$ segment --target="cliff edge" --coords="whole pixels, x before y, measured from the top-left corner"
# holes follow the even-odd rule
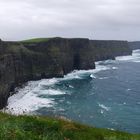
[[[95,61],[110,59],[115,59],[116,56],[127,55],[132,55],[132,50],[130,49],[127,41],[113,41],[93,40],[78,38],[74,39],[70,39],[55,37],[57,38],[52,38],[34,39],[17,42],[10,42],[0,41],[0,108],[6,107],[8,97],[12,94],[15,88],[30,80],[37,80],[42,78],[61,77],[75,69],[80,70],[86,70],[95,68]]]

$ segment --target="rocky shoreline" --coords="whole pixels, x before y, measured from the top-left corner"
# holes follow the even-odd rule
[[[132,50],[129,45],[128,41],[115,41],[107,40],[109,41],[101,40],[93,40],[78,38],[70,39],[55,37],[57,38],[41,39],[37,39],[22,41],[14,42],[4,41],[0,40],[0,107],[1,109],[6,106],[8,97],[12,94],[15,88],[30,80],[38,80],[43,78],[62,77],[66,74],[76,69],[78,70],[82,70],[95,69],[95,61],[98,61],[110,59],[115,59],[116,56],[128,55],[132,55]]]

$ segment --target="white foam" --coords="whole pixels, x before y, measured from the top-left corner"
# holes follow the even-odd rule
[[[8,106],[3,110],[9,113],[16,114],[18,114],[29,113],[39,109],[39,108],[44,107],[52,107],[56,104],[55,103],[53,98],[43,98],[38,96],[42,95],[46,95],[50,96],[55,95],[60,95],[65,94],[65,93],[58,90],[49,89],[47,90],[42,90],[40,89],[43,84],[48,85],[56,83],[56,79],[54,83],[54,79],[49,79],[44,80],[41,80],[32,82],[28,82],[27,86],[23,87],[25,88],[18,89],[17,93],[12,96],[8,99]]]
[[[101,114],[105,113],[104,112],[101,108]]]
[[[39,80],[39,85],[40,87],[44,86],[48,86],[53,85],[58,82],[59,82],[59,78],[53,78],[51,79],[45,79]]]
[[[110,107],[108,107],[103,104],[100,104],[99,102],[99,107],[100,107],[105,110],[108,111],[110,110]]]
[[[126,105],[126,102],[122,103],[125,105]]]
[[[122,61],[126,61],[133,60],[133,56],[118,56],[120,57],[116,57],[116,60]]]
[[[91,78],[95,78],[97,77],[93,74],[100,72],[101,71],[109,70],[111,68],[109,66],[105,66],[101,65],[97,62],[95,62],[96,66],[96,69],[82,70],[75,70],[72,72],[64,76],[64,78],[61,78],[60,81],[66,80],[77,79],[82,79],[82,76],[86,74],[89,74]]]
[[[104,79],[108,79],[110,77],[101,77],[99,78],[100,80]]]
[[[75,88],[71,85],[69,85],[69,88]]]
[[[119,69],[116,67],[112,67],[113,70]]]
[[[85,74],[89,74],[91,78],[96,78],[95,75],[95,73],[97,73],[101,71],[109,70],[110,68],[110,67],[102,65],[100,65],[97,61],[96,63],[96,69],[84,70],[76,70],[64,76],[64,78],[60,78],[44,79],[38,81],[34,81],[28,82],[27,86],[23,87],[25,88],[18,89],[16,94],[12,96],[8,99],[8,105],[6,108],[6,112],[11,112],[9,113],[16,114],[31,113],[34,111],[38,110],[39,108],[46,107],[53,107],[56,103],[53,98],[53,96],[57,95],[61,95],[66,94],[66,93],[58,89],[53,89],[53,85],[54,85],[61,81],[75,79],[82,79]],[[43,96],[48,96],[48,98],[43,98]],[[69,85],[70,88],[74,88],[73,86]],[[47,86],[47,87],[49,89],[43,88]]]
[[[6,112],[14,114],[18,114],[29,113],[35,110],[36,110],[41,107],[47,107],[45,106],[49,107],[53,106],[54,102],[53,99],[45,99],[37,97],[36,95],[31,92],[28,92],[27,94],[20,96],[20,93],[16,94],[12,96],[8,99],[8,106],[6,108]],[[22,91],[21,94],[23,94]]]
[[[131,91],[133,89],[127,89],[127,91]]]
[[[134,50],[132,54],[132,57],[131,55],[129,56],[122,56],[116,57],[116,60],[119,61],[123,61],[134,62],[139,63],[140,61],[140,50]]]
[[[96,76],[92,74],[90,74],[90,78],[96,79]]]
[[[111,128],[107,128],[110,130],[115,131],[115,129]]]
[[[66,93],[59,90],[49,89],[45,90],[42,90],[40,91],[41,95],[49,95],[47,96],[52,95],[62,95],[66,94]]]
[[[97,60],[96,65],[101,65],[104,64],[102,65],[106,64],[110,64],[115,63],[115,60],[109,59],[108,60],[98,61]]]
[[[133,50],[133,53],[140,53],[140,49],[136,49],[138,50]]]
[[[140,60],[135,60],[132,62],[139,63],[140,63]]]

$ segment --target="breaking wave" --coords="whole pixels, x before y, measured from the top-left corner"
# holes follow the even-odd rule
[[[55,107],[53,106],[57,104],[56,103],[53,96],[59,96],[64,95],[69,93],[67,92],[66,92],[62,89],[57,88],[56,90],[54,87],[54,85],[60,82],[65,81],[76,79],[83,79],[88,76],[88,77],[92,79],[96,79],[97,78],[101,80],[103,79],[107,79],[110,77],[97,77],[96,73],[101,72],[99,71],[104,71],[112,69],[112,70],[116,70],[119,69],[115,66],[111,66],[111,64],[113,64],[117,62],[114,60],[107,60],[105,61],[100,61],[95,63],[96,65],[96,69],[86,70],[75,70],[72,72],[64,76],[64,78],[60,78],[44,79],[37,81],[32,81],[28,82],[26,86],[22,88],[16,89],[16,94],[15,94],[8,99],[8,104],[6,108],[3,110],[9,113],[16,114],[24,114],[22,113],[28,114],[32,113],[40,108],[45,107]],[[132,56],[125,56],[117,57],[116,60],[119,61],[128,61],[139,62],[140,60],[140,50],[135,50]],[[102,104],[98,104],[100,105],[98,106],[102,108],[102,114],[104,110],[109,111],[110,108]],[[71,85],[68,85],[69,88],[73,89],[75,88]],[[45,95],[45,99],[44,97]]]
[[[139,111],[140,103],[139,90],[139,72],[140,66],[137,64],[140,60],[140,50],[136,50],[138,51],[134,51],[132,56],[118,57],[114,60],[99,61],[95,63],[97,69],[85,70],[75,70],[68,74],[63,77],[65,78],[58,78],[44,79],[37,81],[31,81],[27,83],[21,88],[17,88],[14,95],[9,98],[7,107],[3,111],[13,114],[19,115],[20,114],[37,114],[51,116],[61,116],[77,121],[91,125],[99,127],[111,128],[114,129],[125,130],[126,127],[128,132],[139,132],[140,129],[138,125],[140,112]],[[135,119],[132,124],[132,118],[136,118]]]
[[[54,85],[60,82],[65,81],[76,79],[83,79],[85,75],[90,77],[91,78],[96,78],[95,73],[99,73],[98,72],[110,69],[110,67],[101,65],[100,66],[98,62],[96,62],[96,69],[86,70],[75,70],[72,72],[64,76],[64,78],[60,78],[44,79],[37,81],[32,81],[28,82],[26,86],[22,88],[16,89],[16,94],[15,94],[8,99],[8,104],[6,108],[3,110],[7,112],[7,113],[16,114],[28,114],[32,113],[40,108],[45,107],[53,107],[56,103],[54,100],[53,96],[60,96],[69,93],[66,93],[62,90],[53,88]],[[72,89],[74,88],[73,86],[69,85],[68,87]],[[47,96],[49,98],[43,98],[43,96]]]
[[[140,50],[134,50],[132,54],[132,56],[122,56],[116,57],[116,60],[121,61],[135,62],[138,63],[140,62]]]

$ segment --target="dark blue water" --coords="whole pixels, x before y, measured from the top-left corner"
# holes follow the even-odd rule
[[[140,133],[140,51],[134,51],[133,56],[119,57],[114,61],[112,60],[104,61],[96,63],[97,68],[96,70],[82,71],[76,71],[71,73],[67,75],[63,78],[46,79],[34,82],[29,82],[25,88],[19,90],[17,95],[12,96],[9,100],[8,108],[14,108],[15,112],[22,113],[22,109],[23,111],[28,113],[32,113],[50,116],[62,116],[72,120],[76,121],[93,126],[104,128],[108,128],[112,129],[121,130],[134,133]]]

